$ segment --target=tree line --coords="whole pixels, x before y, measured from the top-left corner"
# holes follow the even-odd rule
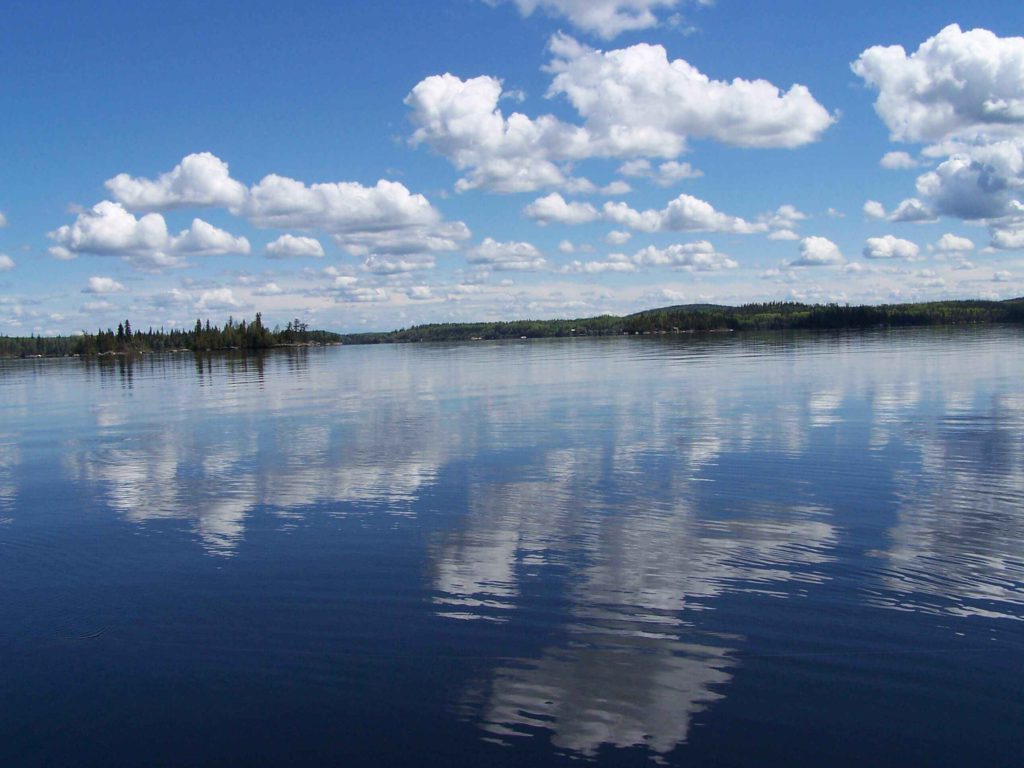
[[[866,328],[987,323],[1024,323],[1024,298],[1004,301],[969,300],[871,306],[822,305],[787,302],[754,303],[736,307],[717,305],[685,305],[649,310],[626,316],[605,315],[592,318],[463,323],[440,323],[421,325],[385,333],[365,333],[342,336],[345,343],[384,343],[486,340],[580,336],[596,336],[725,331],[862,329]]]
[[[212,325],[208,319],[204,322],[198,319],[192,329],[135,329],[127,319],[114,328],[99,329],[94,333],[86,331],[74,336],[43,336],[17,337],[0,336],[0,356],[5,357],[96,355],[180,351],[261,350],[283,345],[338,343],[341,337],[337,334],[319,330],[310,330],[307,324],[297,318],[287,323],[285,328],[268,329],[263,323],[261,313],[257,313],[252,321],[228,319],[223,326]]]

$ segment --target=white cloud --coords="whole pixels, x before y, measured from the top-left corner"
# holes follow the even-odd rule
[[[90,294],[106,294],[126,292],[127,288],[124,285],[110,277],[94,276],[89,278],[87,286],[80,292]]]
[[[674,231],[697,232],[717,232],[745,234],[768,231],[768,223],[750,223],[741,218],[727,215],[718,211],[709,203],[687,194],[681,194],[661,210],[636,211],[623,202],[605,204],[603,208],[603,219],[642,232]]]
[[[310,257],[319,258],[324,257],[324,250],[322,244],[316,239],[312,237],[285,234],[266,245],[267,256],[278,259]]]
[[[16,263],[9,255],[0,253],[0,272],[6,272],[12,270],[16,265]]]
[[[49,251],[59,259],[71,259],[82,253],[104,256],[119,256],[141,269],[159,269],[181,265],[184,255],[218,255],[249,252],[250,246],[245,237],[235,237],[199,219],[194,219],[190,228],[174,236],[169,235],[164,217],[157,213],[144,214],[139,220],[118,203],[104,201],[81,213],[71,225],[65,225],[47,235],[57,243]]]
[[[117,201],[130,210],[157,211],[181,207],[211,206],[238,209],[244,204],[247,192],[244,185],[230,177],[228,164],[208,152],[189,154],[173,169],[154,180],[120,174],[108,180],[105,185]]]
[[[8,220],[6,216],[0,211],[0,229],[4,228],[8,226]]]
[[[595,221],[600,215],[591,203],[567,202],[559,193],[555,192],[544,197],[538,198],[523,209],[524,214],[532,220],[543,226],[553,223],[575,225]]]
[[[209,256],[233,254],[248,254],[252,249],[246,237],[236,237],[196,217],[192,222],[189,229],[183,231],[176,237],[172,239],[171,248],[174,252],[184,255]]]
[[[930,200],[939,213],[967,220],[992,219],[1016,215],[1024,190],[1024,137],[978,146],[964,147],[954,153],[934,170],[919,177],[917,181],[918,194]]]
[[[800,258],[789,262],[789,266],[822,266],[842,264],[845,260],[838,246],[829,239],[818,236],[810,236],[803,239],[800,244]]]
[[[496,271],[533,271],[541,269],[546,265],[546,261],[540,252],[532,244],[525,242],[499,242],[487,237],[481,244],[467,253],[467,259],[471,264],[484,265]]]
[[[703,172],[692,167],[690,163],[682,163],[672,160],[664,162],[655,167],[646,159],[636,159],[622,164],[619,169],[619,173],[626,176],[638,178],[647,178],[657,185],[667,187],[684,180],[699,178],[703,176]]]
[[[900,202],[896,209],[889,215],[888,219],[894,222],[927,223],[936,221],[937,217],[934,211],[926,204],[915,198],[909,198]]]
[[[416,301],[423,301],[435,298],[430,287],[425,285],[419,285],[415,286],[411,286],[406,292],[406,296],[410,299]]]
[[[607,244],[618,246],[623,245],[629,241],[632,237],[632,233],[620,230],[613,230],[606,234],[604,239]]]
[[[627,182],[620,180],[615,180],[606,185],[599,190],[602,195],[615,196],[628,194],[632,191],[632,187]]]
[[[585,156],[588,138],[582,129],[564,123],[549,115],[532,119],[520,113],[513,113],[506,118],[498,106],[503,91],[499,79],[485,76],[464,80],[450,74],[430,76],[417,84],[405,99],[405,104],[412,109],[411,119],[416,128],[412,136],[413,144],[425,143],[450,161],[458,170],[470,172],[457,182],[456,189],[462,191],[481,187],[498,192],[520,192],[565,185],[568,179],[557,162]]]
[[[809,217],[791,204],[783,204],[775,212],[758,217],[758,222],[772,230],[768,236],[772,240],[782,240],[787,241],[798,240],[799,236],[795,231],[801,222]]]
[[[945,253],[962,252],[972,251],[976,246],[970,239],[950,233],[946,233],[941,236],[934,246],[934,250]]]
[[[894,258],[908,260],[916,260],[919,256],[919,246],[908,240],[897,238],[891,235],[879,237],[868,238],[863,253],[866,258],[873,259],[890,259]]]
[[[650,245],[633,255],[633,262],[641,266],[667,266],[685,271],[717,271],[737,268],[739,264],[726,255],[718,252],[710,242],[702,240],[686,244],[674,244],[661,249]]]
[[[554,76],[547,95],[564,95],[582,119],[583,125],[570,124],[548,114],[535,118],[515,112],[506,117],[499,107],[503,89],[499,79],[486,76],[463,80],[451,74],[429,76],[416,85],[406,98],[414,127],[412,144],[427,144],[465,174],[456,184],[457,191],[480,188],[509,193],[556,187],[583,192],[593,186],[567,175],[571,162],[596,157],[660,157],[670,161],[684,151],[690,138],[711,139],[727,144],[746,147],[796,147],[816,140],[834,120],[804,86],[796,85],[784,93],[766,80],[713,81],[683,60],[669,61],[664,47],[643,44],[607,52],[592,49],[562,34],[551,39],[552,61],[547,68]],[[685,163],[659,166],[658,178],[668,180],[698,173]]]
[[[199,298],[195,304],[195,308],[200,311],[213,311],[220,310],[237,309],[245,306],[245,303],[236,298],[230,288],[218,288],[201,292]]]
[[[834,120],[803,85],[795,85],[785,92],[765,80],[712,80],[683,59],[669,60],[664,46],[643,44],[605,52],[588,47],[565,35],[556,35],[550,43],[554,58],[547,70],[555,74],[548,95],[564,95],[584,120],[597,154],[608,156],[647,156],[673,158],[683,151],[689,138],[712,139],[729,145],[749,147],[796,147],[816,140]]]
[[[989,141],[1003,137],[1019,136],[1024,126],[1024,37],[1002,38],[985,29],[963,32],[957,24],[951,24],[923,43],[910,57],[901,46],[876,46],[868,49],[851,65],[854,72],[880,93],[874,107],[887,126],[894,141],[921,142],[939,142],[955,138],[971,141]]]
[[[371,255],[365,259],[362,269],[377,275],[392,275],[401,274],[435,268],[435,259],[431,256],[393,256]]]
[[[659,23],[656,11],[662,9],[671,9],[677,6],[681,0],[512,0],[525,17],[539,9],[550,15],[564,18],[577,28],[606,39],[612,38],[624,32],[651,28]],[[485,0],[492,5],[502,0]]]
[[[866,201],[863,207],[864,212],[869,218],[905,223],[930,223],[937,220],[937,215],[927,204],[916,198],[909,198],[900,202],[897,208],[890,213],[886,211],[882,203],[872,200]]]
[[[302,182],[271,173],[252,188],[246,211],[253,224],[260,227],[315,229],[333,233],[378,232],[410,227],[432,226],[440,222],[440,215],[423,195],[413,194],[401,183],[381,180],[372,188],[354,182],[316,183],[308,186]]]
[[[402,183],[380,180],[372,188],[353,182],[319,183],[307,185],[300,181],[272,174],[265,177],[251,189],[246,212],[255,226],[325,231],[332,234],[337,243],[353,255],[364,256],[370,253],[403,254],[454,250],[471,235],[463,222],[443,222],[440,214],[422,194],[413,194]]]
[[[384,288],[353,286],[340,288],[335,295],[336,301],[347,303],[378,303],[390,301],[390,294]]]
[[[828,217],[836,219],[840,219],[845,218],[845,213],[834,208],[830,207],[826,212]]]
[[[879,164],[883,169],[892,170],[903,170],[916,168],[920,165],[910,154],[904,151],[889,151],[881,159]]]
[[[336,243],[353,256],[363,256],[373,253],[380,254],[405,255],[432,252],[444,252],[457,250],[462,242],[471,236],[471,232],[462,221],[440,223],[432,227],[414,227],[375,232],[355,232],[332,236]]]
[[[1014,227],[1003,227],[993,230],[992,237],[990,243],[991,247],[1002,250],[1013,250],[1024,249],[1024,224]]]
[[[586,262],[575,260],[559,271],[567,273],[588,274],[597,274],[609,272],[618,273],[635,272],[638,268],[635,262],[623,254],[611,254],[606,259]]]
[[[252,295],[259,296],[275,296],[283,294],[284,290],[275,282],[268,282],[254,291]]]
[[[100,300],[96,301],[84,302],[81,308],[82,312],[95,313],[109,311],[115,308],[114,304],[105,300]]]
[[[888,216],[882,203],[874,200],[869,200],[864,203],[863,211],[868,217],[876,219],[884,219]]]

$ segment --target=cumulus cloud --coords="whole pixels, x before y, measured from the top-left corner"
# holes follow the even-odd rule
[[[16,265],[15,261],[8,255],[0,253],[0,272],[6,272],[12,270]]]
[[[657,10],[675,8],[681,0],[512,0],[522,15],[528,16],[538,9],[550,15],[563,18],[577,28],[605,39],[610,39],[624,32],[651,28],[659,23]],[[493,5],[502,0],[484,0]],[[701,0],[704,5],[708,0]]]
[[[406,291],[406,296],[413,301],[423,301],[435,298],[433,293],[430,287],[425,285],[410,286]]]
[[[548,95],[564,95],[580,115],[598,148],[607,156],[644,155],[673,158],[683,151],[689,138],[713,139],[728,145],[748,147],[795,147],[815,141],[834,120],[803,85],[795,85],[785,92],[765,80],[712,80],[683,59],[669,60],[664,46],[643,44],[606,52],[590,48],[567,36],[557,34],[550,43],[554,57],[548,68],[554,75]]]
[[[851,66],[854,72],[878,92],[875,109],[888,128],[894,141],[917,142],[939,142],[951,139],[986,141],[1019,135],[1024,125],[1024,37],[1001,37],[983,28],[963,32],[957,24],[951,24],[923,43],[909,56],[902,46],[876,46],[865,50]]]
[[[835,265],[842,264],[845,260],[838,246],[829,239],[818,236],[810,236],[802,239],[800,245],[800,256],[787,265],[796,267],[801,266],[807,267]]]
[[[463,80],[451,74],[430,76],[417,84],[406,98],[404,103],[412,110],[411,119],[416,128],[411,138],[413,145],[424,143],[446,158],[459,170],[469,172],[455,184],[458,192],[481,187],[498,192],[520,192],[565,185],[568,179],[559,162],[586,157],[589,138],[583,129],[569,125],[550,115],[532,119],[520,113],[513,113],[506,118],[498,105],[502,92],[501,82],[496,78],[484,76]]]
[[[244,307],[245,303],[235,297],[231,289],[226,287],[208,290],[201,292],[199,297],[195,304],[195,308],[200,311],[210,311],[236,309]]]
[[[324,257],[324,250],[321,243],[316,239],[312,237],[285,234],[271,242],[266,247],[267,257],[279,259],[308,257],[319,258]]]
[[[894,222],[911,223],[930,223],[937,220],[937,215],[927,204],[916,198],[909,198],[900,202],[896,209],[888,213],[882,203],[872,200],[866,201],[863,207],[864,213],[871,218]]]
[[[462,221],[440,223],[431,227],[414,227],[375,232],[352,232],[333,236],[334,241],[351,255],[361,257],[372,253],[395,255],[405,255],[432,252],[447,252],[457,250],[462,242],[470,238],[471,232]]]
[[[128,291],[124,285],[110,277],[94,276],[89,278],[87,286],[81,290],[82,293],[91,294],[107,294],[118,293]]]
[[[920,176],[917,180],[918,193],[930,201],[939,213],[967,220],[996,219],[1017,214],[1024,191],[1024,137],[978,146],[964,147],[951,155],[934,170]]]
[[[569,254],[576,253],[589,253],[594,251],[594,247],[589,244],[584,244],[574,243],[569,240],[561,240],[558,245],[558,250],[563,253]]]
[[[337,244],[353,255],[364,256],[370,253],[404,254],[456,250],[461,242],[471,235],[464,222],[444,222],[440,214],[422,194],[414,194],[401,183],[383,180],[371,187],[352,182],[316,183],[309,185],[297,180],[271,174],[252,187],[245,212],[255,226],[325,231],[332,234]]]
[[[1001,227],[994,230],[992,236],[990,243],[991,247],[1002,250],[1013,250],[1024,249],[1024,222],[1018,226],[1013,226]]]
[[[267,296],[275,296],[283,294],[284,290],[275,282],[267,282],[262,286],[254,291],[253,290],[253,295],[262,297]]]
[[[2,211],[0,213],[0,229],[5,228],[8,224],[8,220]]]
[[[632,257],[622,254],[611,254],[603,260],[584,262],[576,260],[559,271],[568,273],[593,274],[609,272],[633,272],[640,268],[649,267],[666,267],[676,270],[690,272],[712,272],[738,268],[738,263],[725,254],[718,252],[710,242],[702,240],[691,243],[670,245],[664,248],[649,246],[636,252]]]
[[[362,268],[366,271],[378,275],[394,275],[435,268],[435,259],[431,256],[394,256],[372,255],[365,259]]]
[[[590,203],[568,202],[559,193],[555,192],[536,200],[525,207],[523,211],[527,217],[543,226],[554,223],[574,225],[590,222],[596,220],[600,214]]]
[[[642,158],[635,160],[628,161],[620,166],[619,171],[624,176],[648,179],[658,186],[668,187],[684,180],[699,178],[703,176],[703,172],[694,168],[689,162],[683,163],[672,160],[661,163],[655,166],[648,160]]]
[[[947,233],[942,235],[933,247],[934,250],[945,253],[967,252],[974,249],[975,245],[970,239],[950,233]]]
[[[608,52],[592,49],[567,36],[557,34],[550,43],[553,59],[546,69],[554,75],[547,95],[565,97],[582,119],[582,125],[568,123],[548,114],[535,118],[516,112],[506,116],[499,107],[503,89],[499,79],[486,76],[463,80],[449,73],[425,78],[405,97],[414,129],[412,144],[426,144],[466,174],[455,184],[458,191],[482,187],[497,192],[525,192],[547,187],[575,187],[567,169],[572,162],[594,157],[660,157],[670,161],[684,151],[690,138],[707,139],[742,147],[796,147],[816,140],[834,120],[803,85],[794,85],[785,93],[768,81],[736,79],[730,82],[712,80],[684,60],[670,61],[663,46],[642,44]],[[659,178],[669,179],[696,172],[686,164],[659,166]]]
[[[759,224],[767,227],[771,230],[768,236],[770,240],[798,240],[799,236],[795,231],[801,223],[809,217],[791,204],[784,204],[775,211],[758,217]]]
[[[766,222],[750,223],[741,218],[728,215],[718,211],[709,203],[687,194],[682,194],[667,204],[664,209],[639,211],[633,209],[623,202],[608,202],[602,207],[603,218],[607,221],[644,232],[674,231],[697,232],[717,232],[746,234],[768,231],[769,226]]]
[[[919,256],[920,250],[918,245],[908,240],[897,238],[892,235],[886,235],[882,237],[868,238],[863,253],[866,258],[873,259],[893,259],[916,260]]]
[[[863,211],[868,217],[876,219],[886,219],[887,214],[883,205],[881,202],[873,200],[869,200],[864,203]]]
[[[246,211],[253,224],[262,227],[305,229],[317,229],[333,233],[376,232],[411,227],[435,226],[440,220],[440,215],[423,195],[411,193],[402,183],[381,180],[372,188],[354,182],[320,183],[308,185],[300,181],[270,173],[252,188]]]
[[[631,233],[627,231],[617,230],[612,230],[605,235],[604,241],[611,245],[623,245],[629,241],[632,237]]]
[[[691,243],[671,245],[661,249],[650,245],[633,255],[633,261],[640,266],[667,266],[685,271],[697,271],[701,272],[718,271],[737,268],[738,263],[726,255],[718,252],[710,242],[703,240]]]
[[[198,218],[193,220],[189,228],[171,240],[171,250],[182,255],[209,256],[232,254],[248,254],[252,249],[246,237],[237,237]]]
[[[916,168],[919,164],[910,154],[904,151],[889,151],[881,159],[879,164],[883,169],[892,170],[903,170]]]
[[[854,71],[879,92],[876,111],[889,128],[893,141],[932,142],[923,152],[928,158],[944,158],[936,168],[917,177],[916,195],[890,215],[891,220],[933,221],[938,215],[988,223],[994,248],[1014,243],[1014,234],[1024,211],[1020,201],[1024,190],[1024,37],[1000,37],[985,29],[965,31],[952,24],[927,40],[910,56],[899,46],[870,48],[853,65]]]
[[[250,252],[250,245],[244,237],[235,237],[199,219],[194,219],[190,227],[175,236],[170,235],[164,217],[157,213],[146,214],[138,219],[121,205],[110,201],[103,201],[78,215],[74,223],[63,226],[47,234],[57,244],[50,249],[51,254],[60,259],[72,259],[83,253],[104,256],[119,256],[140,269],[159,269],[182,265],[184,256],[243,254]]]
[[[486,266],[496,271],[535,271],[543,268],[546,264],[544,257],[536,247],[526,242],[498,242],[491,238],[486,238],[481,244],[467,252],[467,259],[471,264]]]
[[[109,311],[115,308],[114,304],[106,300],[99,300],[95,301],[90,301],[82,303],[81,310],[84,312],[95,313]]]
[[[609,272],[618,273],[638,271],[637,264],[625,254],[612,254],[603,260],[596,260],[584,262],[576,259],[559,271],[572,274],[597,274]]]
[[[230,177],[228,164],[209,152],[189,154],[172,170],[162,174],[155,180],[132,176],[122,173],[106,181],[105,185],[115,199],[130,210],[149,211],[159,211],[182,207],[205,207],[214,206],[238,210],[245,202],[247,191],[244,185]]]

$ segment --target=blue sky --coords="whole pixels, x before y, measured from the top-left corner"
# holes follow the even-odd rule
[[[297,316],[316,326],[340,330],[387,329],[428,321],[593,315],[679,303],[778,300],[865,302],[1024,296],[1024,18],[1012,2],[840,5],[777,1],[767,10],[731,0],[453,0],[446,2],[309,3],[53,2],[8,2],[0,35],[0,334],[63,333],[131,320],[136,327],[191,325],[195,318],[263,315],[275,324]]]

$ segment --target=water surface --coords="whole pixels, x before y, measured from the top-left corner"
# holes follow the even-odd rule
[[[0,765],[570,765],[585,760],[601,765],[1019,765],[1024,747],[1024,341],[1018,329],[972,328],[833,335],[726,335],[309,349],[245,358],[174,355],[99,361],[0,361]]]

